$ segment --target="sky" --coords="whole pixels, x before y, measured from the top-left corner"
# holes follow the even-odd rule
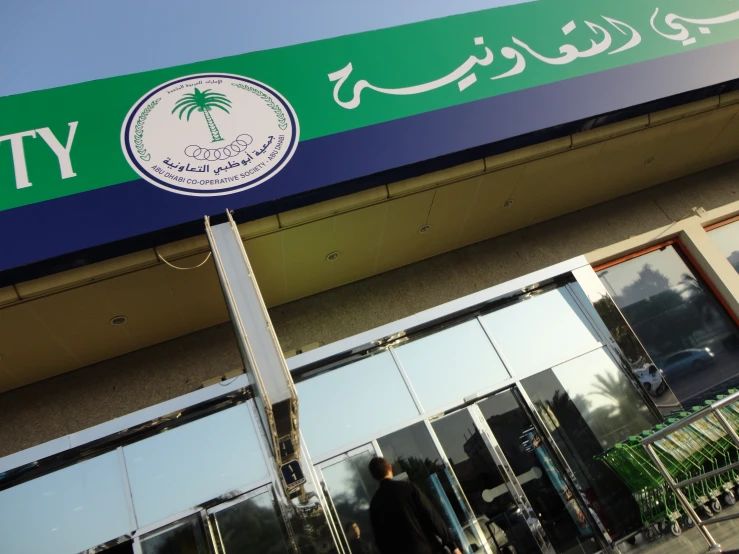
[[[0,97],[15,94],[273,48],[523,2],[530,0],[357,0],[283,0],[279,2],[261,2],[254,0],[220,0],[212,3],[199,0],[4,0],[0,20]]]

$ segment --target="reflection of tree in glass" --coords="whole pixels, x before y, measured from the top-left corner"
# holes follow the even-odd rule
[[[144,554],[200,554],[191,524],[184,524],[142,542],[142,549]]]
[[[594,458],[603,452],[602,446],[586,422],[590,413],[586,407],[584,414],[578,406],[587,406],[589,401],[580,395],[573,400],[568,394],[560,389],[556,389],[548,399],[541,398],[536,400],[537,409],[544,419],[555,441],[575,473],[577,481],[594,509],[613,536],[623,535],[639,528],[641,524],[638,507],[631,494],[618,477],[603,464]],[[556,419],[552,420],[549,414],[553,414]]]
[[[283,539],[283,535],[275,508],[268,496],[263,495],[245,501],[219,512],[216,516],[217,521],[226,554],[245,552],[256,552],[268,554],[286,554],[287,550]]]
[[[653,269],[649,264],[645,264],[639,272],[636,280],[622,289],[622,294],[614,298],[624,315],[640,338],[652,358],[664,356],[677,351],[695,346],[694,334],[703,327],[699,313],[693,303],[688,301],[676,288],[670,288],[668,278],[658,270]],[[685,289],[684,279],[678,288]]]
[[[444,470],[443,464],[437,460],[432,460],[428,457],[424,459],[416,456],[400,456],[396,461],[404,473],[407,473],[410,481],[417,484],[427,479],[432,474]]]
[[[719,315],[714,300],[707,292],[694,276],[686,273],[682,277],[681,283],[687,296],[687,300],[694,305],[696,311],[705,324],[709,326],[719,322]]]
[[[627,306],[654,296],[670,289],[669,279],[662,273],[658,270],[654,269],[650,264],[646,264],[638,271],[638,276],[633,282],[622,289],[621,294],[617,296],[617,303],[621,306]]]
[[[290,526],[294,535],[298,550],[302,554],[336,554],[336,549],[327,521],[326,516],[314,493],[307,493],[313,496],[302,499],[300,493],[294,493],[291,497],[291,513],[289,514]]]
[[[356,513],[369,510],[369,504],[371,499],[371,495],[361,480],[353,480],[348,486],[346,485],[339,491],[332,491],[332,497],[336,510],[341,518],[349,520],[356,518]]]
[[[422,458],[414,456],[400,456],[395,461],[401,471],[406,473],[410,482],[419,487],[428,498],[435,498],[433,492],[430,488],[428,480],[429,476],[435,473],[444,472],[444,464],[437,460],[435,461],[428,458]]]
[[[607,448],[627,438],[622,434],[638,432],[644,429],[634,427],[633,420],[641,422],[642,418],[636,414],[647,410],[642,405],[635,405],[633,401],[636,394],[632,384],[627,379],[616,374],[600,374],[595,377],[597,382],[593,389],[594,393],[606,399],[606,403],[602,401],[596,409],[590,408],[587,418],[593,425],[598,427],[594,429],[602,445]],[[645,419],[643,423],[647,424],[649,420]],[[591,407],[592,402],[587,401]]]

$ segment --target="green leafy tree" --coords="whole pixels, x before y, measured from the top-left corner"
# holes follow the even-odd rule
[[[202,91],[195,87],[194,92],[184,94],[176,103],[171,113],[173,114],[179,110],[178,116],[180,120],[185,114],[188,122],[193,112],[196,111],[203,113],[206,122],[213,142],[223,141],[218,128],[211,114],[212,109],[217,108],[229,114],[229,110],[231,103],[225,95],[217,92],[213,92],[209,89]]]

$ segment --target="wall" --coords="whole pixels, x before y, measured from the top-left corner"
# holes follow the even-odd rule
[[[289,350],[318,341],[329,343],[546,267],[573,257],[584,254],[670,224],[693,214],[690,208],[699,207],[710,210],[739,200],[739,161],[715,168],[476,244],[360,281],[271,309],[270,313],[283,349]]]
[[[713,209],[739,200],[739,161],[612,201],[351,284],[271,309],[270,313],[284,352],[315,342],[329,343],[526,274],[567,259],[605,247],[671,224],[692,215],[692,207]],[[0,456],[8,454],[71,433],[197,389],[204,381],[242,366],[229,323],[217,326],[0,395]]]
[[[140,350],[2,394],[0,400],[0,457],[101,423],[196,390],[203,382],[243,366],[230,322]]]

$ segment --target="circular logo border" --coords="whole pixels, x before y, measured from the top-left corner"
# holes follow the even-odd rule
[[[171,80],[162,84],[150,91],[135,104],[126,115],[121,131],[121,146],[125,157],[130,166],[146,181],[162,189],[179,194],[199,197],[220,196],[241,192],[255,187],[270,179],[277,173],[282,170],[291,159],[298,145],[300,132],[298,119],[295,110],[286,98],[267,85],[257,80],[234,74],[220,73],[204,73],[190,75]],[[133,115],[154,96],[166,88],[175,84],[193,79],[204,79],[207,78],[225,78],[232,79],[258,86],[277,98],[285,107],[294,131],[287,149],[287,153],[275,166],[255,180],[245,185],[238,185],[233,187],[212,192],[198,192],[188,188],[179,187],[159,179],[146,171],[134,156],[127,138],[133,121]]]

